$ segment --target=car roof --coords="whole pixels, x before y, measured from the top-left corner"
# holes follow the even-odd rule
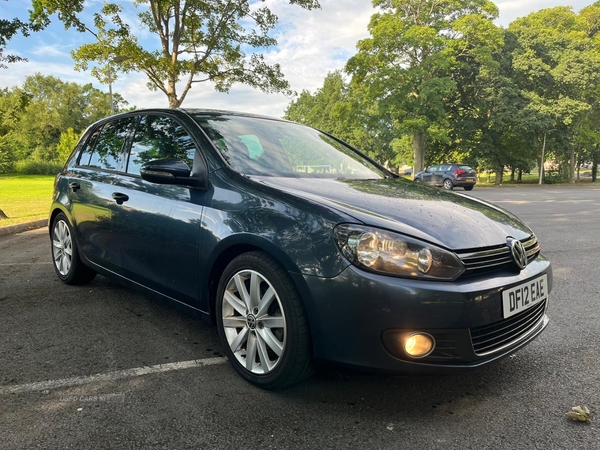
[[[203,108],[142,108],[133,110],[126,111],[109,116],[108,118],[130,115],[140,114],[163,113],[194,115],[198,114],[218,116],[233,116],[264,119],[293,123],[287,120],[270,116],[235,111]]]
[[[298,125],[302,125],[288,120],[250,113],[214,109],[194,108],[141,108],[122,112],[111,115],[98,120],[90,125],[86,130],[86,134],[91,129],[96,128],[103,124],[122,117],[128,117],[143,114],[171,114],[177,116],[188,116],[199,114],[218,116],[234,116],[276,121],[288,123],[294,123]]]
[[[197,114],[216,115],[214,116],[222,115],[226,115],[246,117],[254,118],[267,119],[281,121],[286,122],[290,122],[290,121],[283,119],[270,116],[256,114],[252,113],[248,113],[236,111],[224,110],[213,109],[195,108],[182,108],[177,109],[187,114]]]

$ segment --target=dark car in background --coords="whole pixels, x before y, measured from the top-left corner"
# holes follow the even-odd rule
[[[423,171],[416,174],[414,178],[414,182],[442,187],[447,190],[451,190],[455,187],[462,187],[468,191],[473,189],[477,181],[477,172],[469,166],[460,164],[439,164],[430,167]]]
[[[89,283],[98,274],[187,307],[216,323],[225,353],[240,375],[260,387],[274,389],[300,381],[311,373],[315,360],[400,373],[439,373],[476,367],[513,353],[541,333],[548,323],[546,311],[552,284],[552,269],[531,229],[514,215],[480,200],[420,186],[394,174],[333,136],[292,122],[244,114],[206,110],[155,110],[126,112],[94,123],[83,135],[61,173],[56,178],[49,222],[52,256],[57,276],[67,284]]]

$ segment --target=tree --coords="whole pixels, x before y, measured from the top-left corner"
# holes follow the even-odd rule
[[[349,140],[351,133],[351,122],[349,124],[350,90],[340,71],[327,74],[324,80],[323,87],[317,90],[314,95],[304,90],[297,99],[290,103],[285,113],[285,118],[312,126],[346,140]]]
[[[353,76],[353,85],[363,85],[372,99],[378,103],[381,113],[387,116],[399,135],[412,134],[415,172],[424,169],[426,138],[450,144],[447,100],[455,95],[457,85],[453,76],[462,56],[483,60],[488,50],[481,50],[486,46],[501,46],[501,37],[492,22],[497,16],[497,8],[489,0],[394,0],[373,0],[373,5],[381,10],[373,15],[369,27],[371,37],[358,42],[358,54],[349,60],[346,68]]]
[[[514,81],[514,71],[512,67],[512,56],[516,45],[511,34],[502,30],[502,45],[481,47],[486,50],[481,61],[462,57],[458,59],[463,62],[458,67],[453,77],[457,85],[454,101],[449,102],[449,115],[452,126],[450,133],[453,142],[447,148],[456,154],[463,153],[461,160],[475,166],[479,169],[493,170],[496,174],[496,183],[501,184],[505,166],[510,166],[514,170],[518,168],[520,174],[523,169],[528,171],[533,164],[537,148],[530,130],[531,126],[539,118],[527,110],[529,103],[527,99]]]
[[[13,144],[12,133],[24,113],[26,108],[30,101],[30,96],[19,89],[14,88],[10,90],[5,88],[0,91],[0,173],[6,173],[11,171],[15,162],[18,158]]]
[[[509,25],[509,32],[514,35],[517,43],[512,59],[515,80],[529,103],[525,111],[539,119],[532,127],[539,137],[553,129],[552,139],[561,144],[561,148],[557,149],[556,155],[566,168],[565,172],[569,180],[574,181],[574,172],[581,141],[577,136],[581,134],[583,124],[597,99],[595,92],[600,83],[600,55],[597,37],[599,8],[596,4],[582,11],[581,15],[575,14],[570,7],[558,7],[539,11],[517,20]]]
[[[82,85],[64,82],[55,77],[37,74],[27,77],[22,87],[0,90],[0,172],[6,172],[11,170],[15,162],[27,159],[34,159],[40,161],[58,161],[62,155],[59,143],[63,140],[63,147],[73,142],[73,135],[77,136],[89,125],[110,113],[109,96],[88,84]],[[127,103],[117,93],[118,107],[123,108]],[[63,148],[63,152],[68,152]]]
[[[378,115],[376,105],[364,97],[364,92],[349,85],[345,80],[342,71],[336,71],[327,75],[321,88],[313,94],[305,90],[289,105],[285,112],[284,118],[308,125],[333,135],[356,147],[382,163],[386,163],[394,157],[391,143],[394,137],[385,133],[386,127],[381,123],[381,119]]]
[[[58,158],[61,163],[65,163],[75,147],[79,139],[80,135],[73,130],[73,128],[68,128],[66,131],[62,132],[58,143],[57,148]]]
[[[160,45],[158,49],[144,48],[125,22],[123,16],[123,7],[114,3],[105,3],[101,11],[95,14],[93,27],[82,22],[78,15],[83,11],[84,0],[33,0],[32,20],[39,26],[46,24],[52,14],[57,13],[67,28],[73,27],[80,31],[90,33],[95,38],[95,42],[83,45],[72,53],[77,69],[85,70],[93,62],[110,63],[123,72],[140,71],[147,75],[149,89],[162,91],[168,99],[169,107],[175,108],[181,105],[193,84],[212,80],[217,91],[228,92],[234,83],[243,83],[267,92],[291,92],[278,64],[268,64],[260,51],[278,43],[268,34],[276,25],[278,18],[267,6],[258,7],[256,2],[248,0],[137,0],[133,5],[141,10],[138,15],[141,25],[158,38]],[[310,10],[320,7],[318,0],[289,0],[289,3]],[[183,81],[183,87],[179,93],[177,82]],[[255,51],[248,56],[247,51]]]

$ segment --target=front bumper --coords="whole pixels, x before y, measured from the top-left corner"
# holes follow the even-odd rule
[[[452,371],[478,366],[510,354],[528,343],[540,334],[549,322],[546,313],[548,299],[538,305],[536,312],[531,308],[528,328],[492,351],[477,354],[473,344],[474,336],[481,330],[494,329],[506,323],[502,311],[502,291],[544,274],[548,276],[549,293],[552,287],[552,270],[548,260],[540,255],[518,274],[509,271],[469,277],[453,282],[431,282],[394,278],[366,272],[351,266],[335,278],[303,277],[307,287],[306,307],[310,322],[316,358],[343,364],[400,373]],[[431,334],[436,340],[436,348],[432,354],[422,359],[415,359],[391,350],[387,336],[391,333],[410,333],[417,331]]]

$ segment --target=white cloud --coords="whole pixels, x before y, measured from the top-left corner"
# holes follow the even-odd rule
[[[7,69],[0,69],[0,73],[2,76],[0,83],[0,87],[9,87],[22,85],[26,77],[38,73],[45,75],[51,75],[61,79],[62,81],[75,82],[81,84],[86,84],[92,82],[98,87],[98,82],[88,74],[81,72],[76,72],[69,57],[69,63],[41,63],[32,58],[28,54],[29,62],[24,62],[9,64]]]
[[[282,0],[273,0],[273,9],[280,17],[280,24],[283,31],[276,34],[279,45],[278,50],[269,52],[266,56],[269,62],[278,62],[294,90],[300,91],[306,89],[313,91],[322,85],[323,79],[328,72],[343,68],[349,56],[354,55],[357,41],[368,36],[367,25],[374,11],[370,2],[358,0],[341,1],[329,0],[321,0],[322,10],[308,11],[288,5]]]
[[[51,56],[63,57],[68,58],[69,56],[69,51],[65,51],[61,46],[55,45],[39,45],[34,48],[31,52],[36,55]]]

